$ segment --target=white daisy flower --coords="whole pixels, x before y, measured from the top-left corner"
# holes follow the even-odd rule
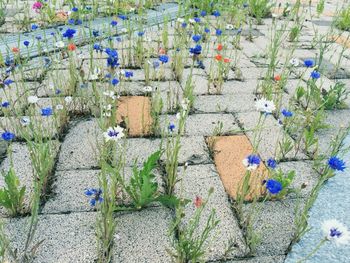
[[[104,135],[106,141],[111,141],[109,140],[117,141],[123,137],[124,137],[123,128],[119,126],[115,127],[112,127],[108,128]]]
[[[27,127],[30,123],[30,118],[27,116],[23,116],[20,120],[20,124],[25,127],[26,125]]]
[[[261,112],[269,114],[273,112],[276,108],[273,101],[268,100],[264,98],[261,98],[255,102],[256,109]]]
[[[102,116],[107,117],[111,117],[111,112],[109,111],[105,112],[104,113],[103,111]]]
[[[226,27],[227,30],[233,30],[234,28],[235,27],[231,24],[227,24]]]
[[[332,220],[327,220],[322,223],[322,229],[324,233],[327,240],[333,241],[338,245],[348,244],[350,240],[350,233],[346,226],[341,223],[335,219],[330,219]]]
[[[152,92],[153,90],[154,89],[150,86],[146,86],[142,89],[144,89],[144,92]]]
[[[117,98],[114,92],[112,91],[104,91],[103,94],[104,95],[113,99],[114,100]]]
[[[61,110],[65,107],[61,104],[57,104],[55,108],[57,109],[55,110]]]
[[[299,59],[295,58],[292,58],[290,61],[290,63],[291,65],[296,67],[299,66],[300,62]]]
[[[58,48],[62,48],[66,45],[65,44],[63,41],[59,41],[55,43],[55,46]]]
[[[177,18],[177,22],[180,23],[186,22],[185,21],[185,19],[181,18]]]
[[[190,24],[195,24],[196,22],[194,19],[190,18],[189,21]]]
[[[73,99],[72,96],[66,96],[65,99],[64,98],[66,104],[70,104],[71,103]]]
[[[36,96],[29,96],[27,99],[28,103],[32,104],[36,104],[38,102],[39,98]]]

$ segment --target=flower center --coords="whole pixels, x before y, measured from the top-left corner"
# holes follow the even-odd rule
[[[113,131],[109,131],[108,134],[108,136],[113,137],[117,137],[119,133],[120,132]]]
[[[330,236],[332,237],[336,237],[338,238],[343,234],[335,228],[331,228],[333,229],[330,229]]]

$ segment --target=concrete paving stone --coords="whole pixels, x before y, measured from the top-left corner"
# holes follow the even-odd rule
[[[284,263],[284,261],[286,257],[285,255],[280,255],[278,256],[260,256],[249,258],[236,260],[224,261],[218,261],[221,263]]]
[[[183,164],[187,162],[191,164],[208,163],[212,162],[210,158],[204,138],[205,137],[199,136],[191,136],[187,137],[182,137],[180,143],[181,143],[181,147],[178,158],[179,164]],[[128,144],[125,154],[126,161],[126,165],[133,165],[133,164],[137,158],[137,163],[141,164],[143,162],[147,159],[149,155],[158,150],[161,144],[161,139],[136,138],[128,139],[127,146]],[[160,160],[164,161],[166,157],[164,153]],[[166,143],[164,140],[162,148],[166,147]]]
[[[173,236],[169,236],[169,231],[172,221],[172,212],[165,208],[150,208],[137,212],[127,213],[116,216],[117,227],[115,237],[115,242],[116,246],[113,249],[113,262],[131,263],[138,262],[148,262],[161,263],[172,262],[171,256],[167,253],[167,249],[171,249]]]
[[[253,224],[253,228],[256,233],[260,235],[261,241],[257,247],[256,256],[265,256],[284,255],[287,251],[289,245],[292,240],[294,229],[295,207],[303,204],[301,199],[297,199],[295,200],[273,201],[267,201],[255,204],[253,215],[255,219]],[[251,212],[252,206],[254,204],[245,204],[243,210],[243,219],[246,219]]]
[[[34,178],[33,169],[32,163],[30,155],[29,150],[26,144],[22,143],[12,143],[11,147],[12,155],[12,160],[9,154],[6,158],[5,158],[1,164],[0,169],[1,173],[6,174],[12,166],[15,172],[15,173],[19,180],[21,188],[23,186],[27,187],[26,188],[24,203],[24,211],[28,211],[30,209],[30,205],[33,188],[33,182]],[[53,157],[57,155],[60,145],[58,141],[52,141],[54,152],[54,156]],[[0,175],[0,186],[1,188],[5,187],[4,177]],[[2,207],[0,210],[0,215],[7,215],[7,213]]]
[[[247,93],[240,93],[242,94],[213,95],[199,96],[195,99],[194,106],[195,111],[199,113],[204,113],[227,112],[249,112],[255,110],[255,106],[254,95]],[[237,100],[237,98],[238,97],[241,99]]]
[[[98,166],[98,142],[101,142],[102,138],[102,132],[99,127],[96,119],[90,119],[78,121],[72,124],[72,126],[68,132],[62,145],[58,160],[57,169],[58,170],[83,169],[81,168],[90,169]]]
[[[235,120],[234,116],[231,114],[195,114],[193,115],[189,115],[186,121],[185,128],[185,134],[189,136],[209,136],[215,133],[226,134],[235,133],[241,131]],[[162,119],[162,126],[166,129],[168,126],[170,121],[175,124],[176,127],[178,127],[178,119],[174,116],[165,116]],[[221,129],[220,127],[221,123],[223,125]],[[176,130],[173,132],[177,132],[177,128]]]
[[[287,196],[292,197],[308,197],[312,189],[317,183],[320,176],[313,168],[313,161],[293,161],[291,162],[282,162],[278,165],[286,175],[290,171],[295,171],[295,176],[293,181],[291,185],[291,188],[299,191],[300,190],[299,194],[292,193]]]
[[[257,89],[258,84],[258,80],[254,79],[248,79],[245,81],[228,81],[224,82],[222,92],[223,95],[230,94],[240,95],[243,93],[247,93],[252,95],[250,96],[254,96],[253,93],[255,93]]]
[[[207,247],[205,255],[205,260],[212,260],[229,259],[235,257],[242,257],[248,252],[245,244],[243,235],[240,229],[236,218],[232,210],[232,208],[219,176],[216,171],[214,165],[210,164],[211,165],[200,165],[188,166],[182,178],[178,183],[176,187],[176,195],[186,198],[190,200],[195,200],[197,196],[206,199],[206,198],[211,187],[214,191],[209,200],[200,220],[198,229],[195,234],[200,235],[204,228],[207,220],[213,208],[217,214],[215,219],[220,221],[217,227],[210,233],[205,245]],[[185,213],[184,224],[187,224],[195,212],[196,208],[192,201],[185,208]],[[183,167],[179,167],[179,174],[182,174]],[[232,251],[227,250],[232,245]]]
[[[71,263],[93,262],[97,259],[96,250],[97,245],[95,233],[96,233],[96,219],[97,213],[90,212],[88,213],[76,213],[57,215],[40,215],[37,230],[32,245],[33,246],[42,241],[36,252],[34,262],[39,263],[43,262],[50,263],[64,262]],[[24,246],[28,230],[28,222],[29,218],[17,218],[8,220],[5,227],[5,231],[10,239],[12,248],[17,250],[20,256],[23,252]]]
[[[293,139],[287,134],[283,131],[282,127],[278,124],[277,120],[272,117],[274,116],[267,116],[264,123],[263,127],[261,131],[261,139],[259,145],[258,152],[263,160],[267,160],[267,159],[272,157],[277,158],[281,158],[281,156],[274,156],[280,151],[280,147],[279,142],[282,140],[283,136],[287,136],[293,143]],[[254,132],[251,130],[255,129],[257,123],[259,119],[259,112],[252,112],[248,113],[238,113],[237,116],[238,120],[241,124],[246,131],[247,129],[247,135],[251,142],[254,140]],[[307,157],[299,151],[297,153],[293,146],[293,148],[284,158],[291,159],[304,159]]]

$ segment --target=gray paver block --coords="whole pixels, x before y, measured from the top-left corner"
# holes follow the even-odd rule
[[[245,259],[228,261],[222,262],[223,263],[283,263],[286,257],[285,255],[282,255],[278,256],[263,256],[253,257]]]
[[[170,257],[166,250],[167,249],[171,249],[171,240],[173,237],[169,235],[169,231],[172,221],[172,216],[171,211],[165,208],[151,208],[137,212],[127,213],[117,216],[117,227],[115,237],[114,259],[114,262],[130,263],[139,262],[152,262],[159,263],[172,262]]]
[[[97,258],[96,251],[97,246],[95,233],[96,221],[96,213],[91,212],[87,213],[76,213],[57,215],[40,215],[38,225],[32,246],[43,240],[43,243],[39,246],[33,262],[39,263],[43,262],[50,263],[65,262],[69,263],[86,262],[93,262]],[[23,251],[28,229],[28,222],[29,218],[10,219],[4,227],[10,239],[12,248],[17,248],[19,253]]]
[[[215,209],[216,213],[216,219],[220,220],[218,225],[209,236],[206,245],[208,248],[205,255],[206,260],[217,260],[225,258],[242,257],[247,253],[247,248],[245,244],[244,239],[236,218],[232,210],[231,204],[228,202],[228,198],[219,176],[216,171],[214,165],[190,165],[186,170],[182,179],[176,186],[176,195],[192,200],[193,200],[198,196],[202,198],[206,198],[211,187],[213,187],[214,191],[208,202],[200,220],[199,230],[198,234],[202,231],[205,226],[206,221],[212,209]],[[195,212],[195,207],[192,201],[185,207],[185,214],[184,223],[187,224],[191,217]],[[233,249],[229,252],[227,248],[234,243]],[[181,166],[178,170],[183,169]]]

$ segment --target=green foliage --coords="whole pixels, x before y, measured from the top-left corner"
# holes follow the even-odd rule
[[[346,100],[349,94],[345,87],[345,83],[338,82],[333,86],[331,87],[329,91],[327,91],[323,89],[322,92],[322,98],[324,102],[324,108],[327,110],[338,109],[342,109],[347,108],[347,106],[344,101]]]
[[[177,205],[178,201],[176,197],[172,195],[160,195],[158,188],[158,184],[155,179],[154,170],[157,166],[162,153],[161,151],[157,151],[148,157],[148,159],[143,163],[143,167],[139,170],[135,164],[133,168],[133,174],[130,180],[130,183],[125,188],[126,191],[131,198],[137,210],[145,207],[151,203],[157,201],[161,202],[165,206],[173,207]]]
[[[349,31],[350,29],[350,6],[341,11],[338,17],[336,18],[335,23],[336,27],[340,28],[338,29]]]
[[[5,187],[2,189],[0,189],[0,205],[6,209],[7,209],[9,213],[13,216],[20,215],[23,211],[23,204],[26,187],[25,186],[21,187],[20,188],[20,183],[18,178],[16,175],[14,170],[12,166],[11,167],[7,173],[3,173],[5,183]]]
[[[276,195],[274,196],[279,199],[280,199],[287,195],[289,193],[293,191],[290,187],[293,180],[295,176],[295,171],[293,170],[285,174],[281,169],[279,169],[273,171],[272,178],[273,179],[281,183],[282,185],[282,190]]]
[[[202,215],[205,209],[207,201],[212,193],[214,189],[210,189],[207,200],[200,203],[202,204],[197,205],[196,209],[192,217],[185,223],[182,221],[185,215],[184,208],[188,201],[184,201],[180,202],[176,209],[176,218],[173,226],[171,229],[171,233],[176,232],[178,239],[174,239],[173,244],[175,249],[175,253],[169,252],[177,263],[198,262],[204,262],[203,256],[207,248],[206,249],[205,243],[208,239],[210,233],[216,228],[220,221],[216,219],[216,213],[214,209],[212,209],[204,224],[204,228],[200,230]]]
[[[249,0],[248,5],[249,3],[249,9],[250,15],[251,15],[257,19],[258,24],[261,24],[262,20],[262,18],[264,18],[271,14],[271,11],[272,5],[270,0]]]

